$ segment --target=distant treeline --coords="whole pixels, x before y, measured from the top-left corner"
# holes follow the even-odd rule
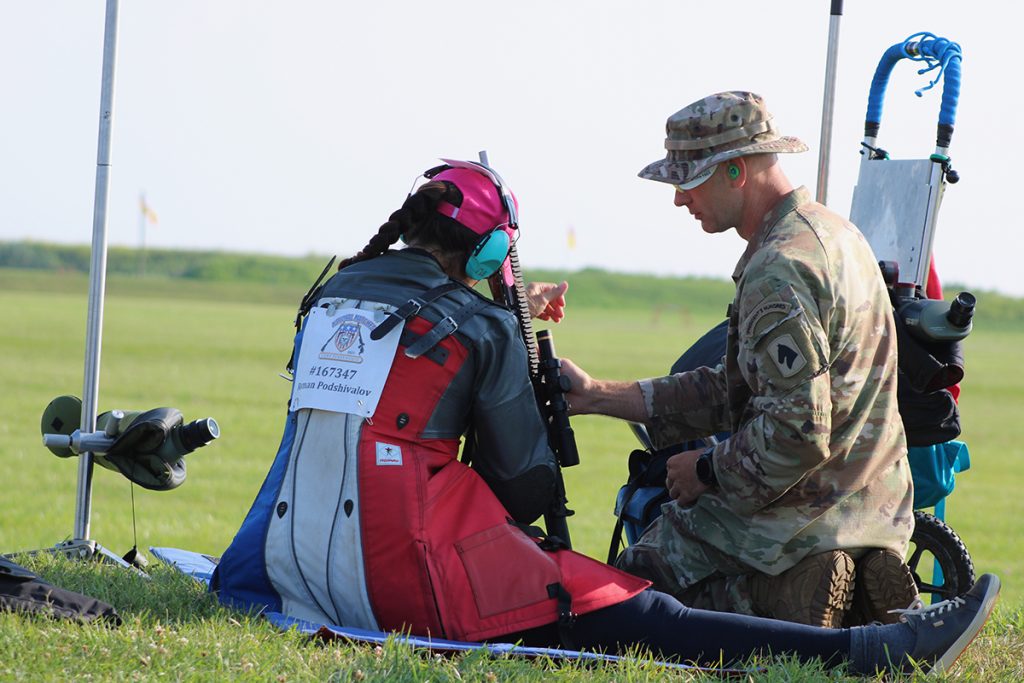
[[[191,298],[240,298],[287,303],[298,301],[327,263],[329,255],[291,257],[235,253],[231,252],[148,249],[144,255],[136,248],[112,247],[108,249],[107,266],[110,293],[139,296],[175,296]],[[725,308],[733,294],[733,283],[726,278],[666,277],[617,273],[590,268],[574,272],[526,269],[527,280],[548,281],[570,280],[569,301],[573,306],[646,309],[665,312],[684,311],[725,316]],[[90,247],[85,245],[61,245],[33,242],[0,242],[0,268],[54,273],[60,277],[28,277],[20,287],[13,271],[0,278],[0,285],[21,288],[41,288],[55,291],[68,290],[76,275],[88,275],[91,261]],[[1014,325],[1024,325],[1024,300],[973,290],[978,297],[977,320]],[[947,299],[966,288],[954,283],[945,283]],[[217,283],[217,287],[208,287],[202,283]]]
[[[285,301],[297,300],[319,274],[330,257],[326,255],[291,257],[226,252],[146,249],[145,258],[137,248],[109,247],[107,261],[107,275],[115,287],[112,293],[123,293],[135,281],[141,294],[154,295],[160,288],[160,280],[176,280],[183,286],[175,290],[189,297],[202,282],[221,283],[230,287],[217,289],[222,293],[245,283],[261,286],[276,285],[275,290],[288,292]],[[643,275],[613,274],[596,269],[572,272],[528,270],[525,274],[528,279],[544,281],[570,280],[570,299],[574,305],[601,307],[627,307],[638,306],[666,311],[677,310],[724,312],[734,287],[730,281],[705,278],[662,278]],[[91,262],[90,249],[87,245],[61,245],[33,242],[0,242],[0,268],[88,274]],[[63,289],[63,285],[55,282],[53,289]]]
[[[144,274],[148,276],[220,282],[243,281],[283,284],[301,284],[310,280],[310,272],[315,277],[327,262],[328,256],[287,257],[219,252],[158,249],[146,249],[144,253],[137,248],[109,247],[107,258],[107,273],[132,276]],[[91,261],[91,248],[86,245],[62,245],[33,242],[0,242],[0,267],[80,272],[88,273]]]

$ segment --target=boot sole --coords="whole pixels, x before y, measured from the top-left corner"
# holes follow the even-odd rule
[[[864,623],[875,621],[885,624],[898,623],[898,616],[890,611],[905,608],[918,598],[918,590],[911,571],[895,553],[881,551],[877,557],[867,557],[857,564],[856,577],[854,592],[854,606],[864,617]]]
[[[762,582],[753,591],[755,610],[763,616],[776,619],[826,628],[840,628],[846,611],[850,608],[854,592],[855,569],[853,558],[841,551],[829,559],[835,564],[830,568],[820,565],[807,565],[803,561],[782,575]],[[780,579],[790,583],[806,583],[808,574],[815,578],[816,589],[803,597],[779,589]],[[821,583],[821,570],[829,574],[827,583]]]

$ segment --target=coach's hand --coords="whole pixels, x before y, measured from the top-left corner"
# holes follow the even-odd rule
[[[688,506],[695,502],[709,487],[701,482],[696,475],[696,461],[704,449],[697,449],[680,453],[669,458],[666,464],[667,475],[666,484],[670,497],[676,501],[680,506]]]
[[[526,285],[526,296],[531,316],[542,320],[557,323],[564,317],[564,311],[566,304],[564,295],[569,286],[568,282],[564,281],[558,284],[541,282],[531,282]]]

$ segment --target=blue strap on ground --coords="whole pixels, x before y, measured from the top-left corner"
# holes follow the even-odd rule
[[[322,625],[292,618],[279,613],[264,613],[265,618],[282,630],[296,629],[302,634],[324,638],[340,638],[361,643],[382,645],[390,640],[438,653],[453,653],[484,650],[493,656],[515,656],[527,658],[547,658],[555,660],[616,662],[627,659],[619,656],[552,648],[525,647],[511,643],[485,643],[447,640],[329,625]],[[688,669],[699,669],[693,666],[658,662],[660,666]]]
[[[264,612],[262,616],[284,632],[293,628],[306,635],[324,638],[340,638],[359,643],[382,645],[391,640],[433,652],[450,653],[484,650],[494,656],[514,656],[528,658],[548,658],[554,660],[599,662],[614,662],[630,660],[619,656],[552,648],[525,647],[512,643],[483,643],[446,640],[323,624],[293,618],[277,612]],[[156,558],[201,583],[208,585],[218,560],[208,555],[180,549],[161,547],[150,547],[150,551]],[[652,662],[656,665],[671,668],[713,672],[719,674],[741,674],[750,673],[739,670],[702,668],[690,665],[665,662]]]
[[[174,548],[150,547],[151,553],[162,562],[193,578],[197,581],[208,586],[212,578],[213,572],[217,564],[217,559],[208,555]]]

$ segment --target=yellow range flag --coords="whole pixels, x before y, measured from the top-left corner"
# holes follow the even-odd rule
[[[574,227],[570,226],[567,232],[567,242],[569,250],[574,250],[576,247],[576,235]]]
[[[158,218],[155,212],[146,202],[144,197],[140,197],[140,210],[146,221],[154,225],[158,224]]]

